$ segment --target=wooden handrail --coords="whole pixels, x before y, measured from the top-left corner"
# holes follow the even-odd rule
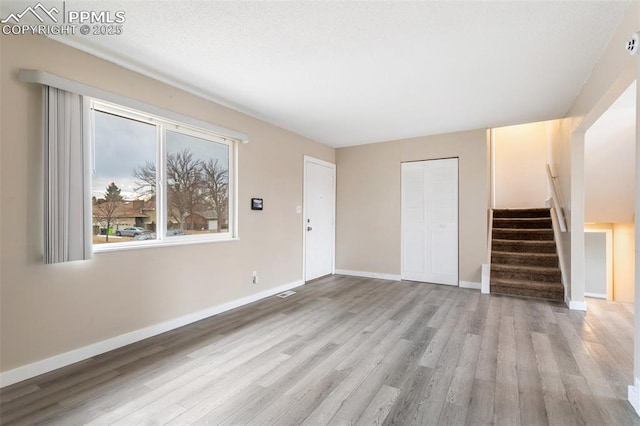
[[[557,181],[557,177],[552,174],[551,168],[550,164],[546,163],[547,177],[552,190],[552,200],[555,213],[558,224],[561,232],[567,232],[566,220],[565,220],[562,200],[559,187]]]

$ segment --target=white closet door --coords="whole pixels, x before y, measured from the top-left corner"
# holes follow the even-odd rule
[[[458,159],[443,159],[406,163],[402,163],[402,279],[458,286]]]

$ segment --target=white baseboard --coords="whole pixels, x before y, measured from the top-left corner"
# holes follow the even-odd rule
[[[274,288],[269,289],[220,305],[137,330],[58,355],[10,370],[0,373],[0,388],[49,372],[92,357],[183,326],[230,310],[300,286],[304,284],[303,279]]]
[[[602,299],[606,299],[607,297],[607,295],[606,294],[594,293],[585,292],[585,297],[597,298]]]
[[[379,273],[364,271],[345,270],[341,269],[336,269],[334,274],[368,278],[381,279],[385,280],[400,281],[401,279],[401,275]],[[459,281],[459,287],[462,288],[476,289],[479,290],[481,289],[481,283],[464,281]]]
[[[635,377],[635,385],[628,386],[628,400],[638,415],[640,415],[640,381]]]
[[[565,299],[566,304],[570,310],[587,311],[587,306],[586,302],[582,301],[583,302],[568,300],[570,299]]]
[[[381,279],[387,280],[400,281],[401,277],[400,275],[392,274],[379,273],[363,271],[346,270],[340,269],[336,269],[335,274],[352,276],[368,278]]]
[[[481,290],[482,288],[482,283],[463,281],[459,281],[459,287],[462,288],[472,289]]]

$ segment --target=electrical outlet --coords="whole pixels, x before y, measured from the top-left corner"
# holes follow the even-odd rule
[[[258,278],[257,271],[253,271],[252,278],[252,283],[254,284],[258,284]]]

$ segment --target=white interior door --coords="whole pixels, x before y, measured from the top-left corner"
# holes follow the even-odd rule
[[[458,158],[405,163],[402,164],[402,202],[402,279],[458,286]]]
[[[304,280],[308,281],[334,273],[335,231],[335,185],[336,169],[334,164],[311,158],[305,156],[304,209],[304,243],[305,247],[304,264]]]

